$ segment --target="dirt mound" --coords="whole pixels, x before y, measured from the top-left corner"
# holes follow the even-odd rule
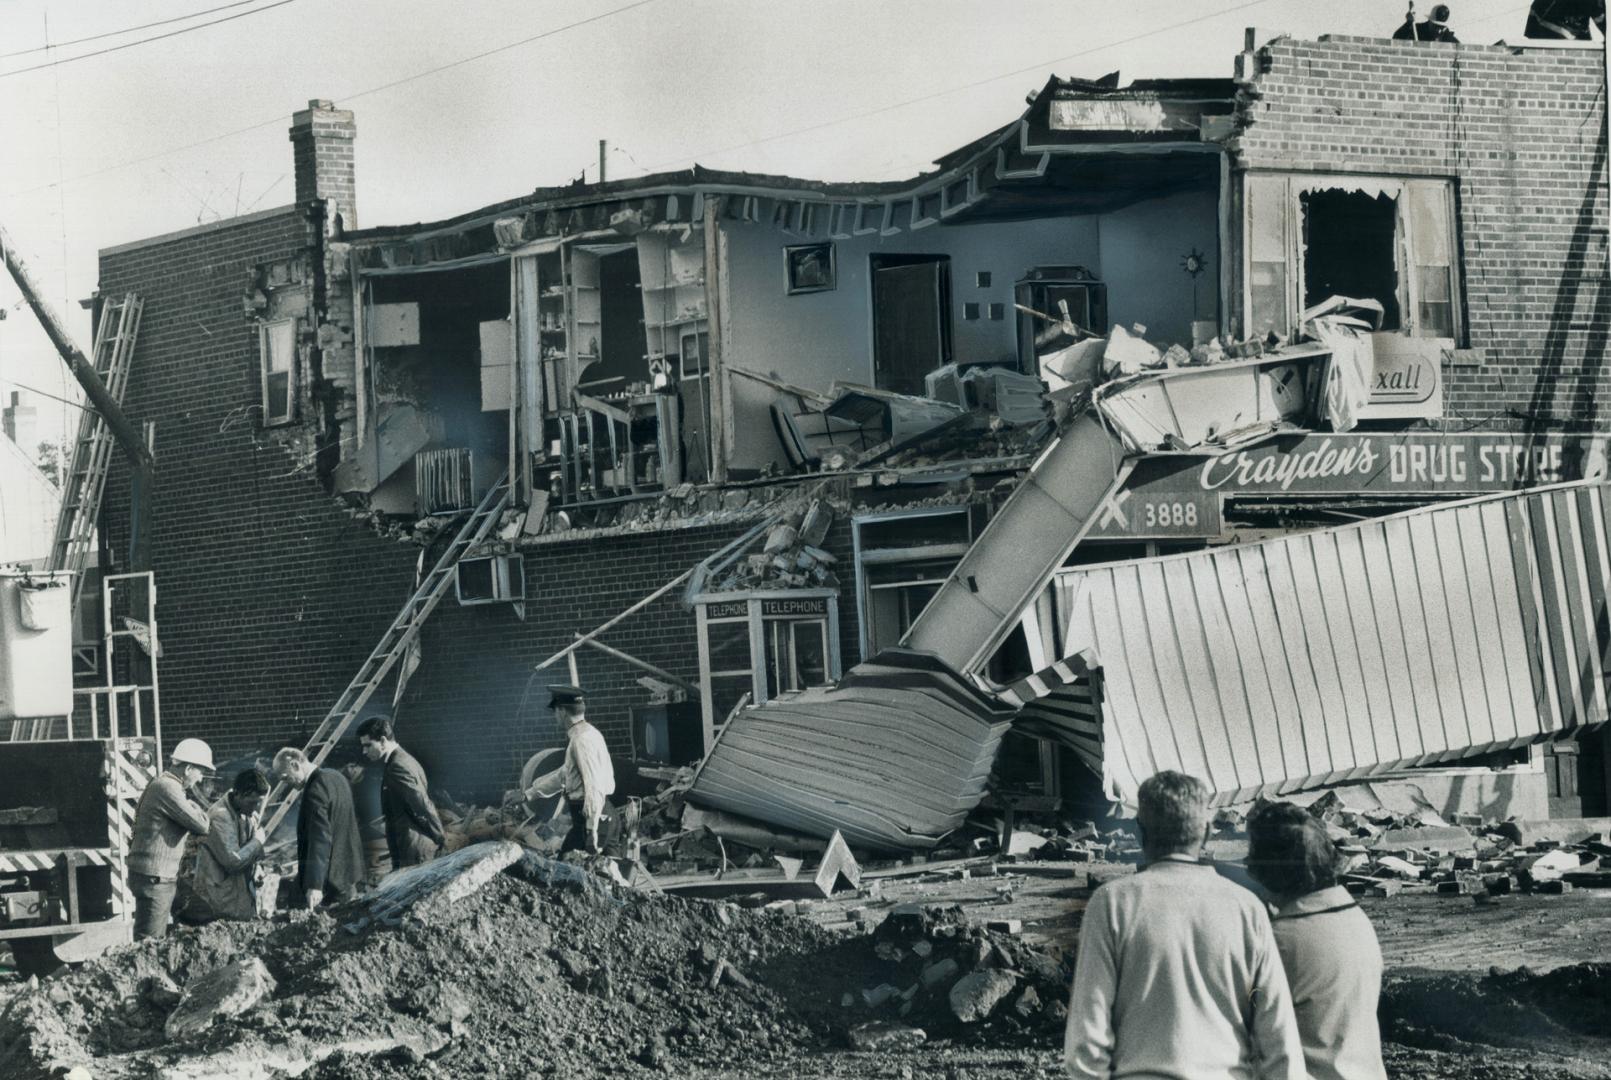
[[[1541,974],[1525,967],[1509,971],[1492,969],[1486,974],[1413,972],[1389,975],[1384,981],[1379,1013],[1384,1040],[1426,1050],[1471,1052],[1472,1044],[1603,1060],[1611,1053],[1611,963],[1587,963],[1563,966]]]
[[[826,932],[799,918],[706,902],[538,885],[500,874],[441,919],[346,931],[337,917],[313,914],[288,923],[214,926],[115,951],[88,966],[16,995],[0,1022],[0,1076],[43,1076],[59,1065],[90,1064],[97,1078],[139,1075],[167,1067],[173,1075],[237,1075],[223,1059],[271,1061],[297,1073],[324,1059],[314,1076],[426,1075],[426,1064],[448,1075],[573,1076],[716,1064],[739,1056],[760,1062],[788,1054],[821,1036],[790,1012],[773,991],[744,974],[783,956],[816,953],[832,943]],[[196,1043],[179,1048],[166,1042],[162,1027],[187,982],[237,957],[260,957],[278,987],[273,995],[243,1015],[219,1022]]]

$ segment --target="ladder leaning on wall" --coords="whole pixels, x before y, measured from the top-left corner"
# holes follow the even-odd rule
[[[75,629],[78,625],[85,573],[96,532],[99,509],[115,441],[108,423],[98,410],[86,407],[81,413],[79,428],[61,488],[61,500],[48,569],[71,572],[71,597]],[[121,405],[144,303],[136,294],[128,293],[121,300],[109,299],[103,305],[97,327],[92,360],[94,370],[114,401]]]
[[[458,563],[485,543],[495,529],[511,499],[510,474],[507,470],[488,491],[460,529],[455,538],[406,603],[303,749],[315,767],[320,766],[421,632],[424,622],[453,583]],[[298,793],[279,783],[269,801],[277,806],[264,824],[271,835],[295,801]]]

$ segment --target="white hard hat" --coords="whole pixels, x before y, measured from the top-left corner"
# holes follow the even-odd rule
[[[208,771],[214,771],[213,757],[210,747],[203,740],[188,738],[180,741],[170,755],[170,761],[175,764],[188,764],[200,767]]]

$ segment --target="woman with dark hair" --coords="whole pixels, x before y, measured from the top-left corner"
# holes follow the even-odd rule
[[[1377,1012],[1383,965],[1374,929],[1346,889],[1337,884],[1337,853],[1323,826],[1305,810],[1289,803],[1273,802],[1256,807],[1247,823],[1250,845],[1247,866],[1251,876],[1274,896],[1272,929],[1289,984],[1309,1075],[1316,1080],[1384,1080]]]

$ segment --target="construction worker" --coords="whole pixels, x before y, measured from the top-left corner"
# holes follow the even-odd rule
[[[609,795],[615,791],[614,771],[607,746],[601,733],[585,719],[585,693],[576,686],[552,686],[550,690],[550,707],[566,727],[568,741],[563,767],[537,778],[526,791],[528,799],[550,798],[563,790],[571,816],[571,825],[559,852],[583,849],[597,854],[599,825]]]
[[[208,814],[200,799],[191,797],[192,788],[214,769],[211,747],[197,738],[182,739],[169,756],[167,768],[147,785],[138,802],[127,864],[129,888],[135,899],[134,940],[165,937],[176,893],[178,872],[183,858],[186,838],[189,834],[206,835],[209,828]]]
[[[287,746],[276,753],[273,763],[274,772],[284,782],[303,791],[297,827],[298,882],[307,909],[315,909],[324,901],[341,902],[351,898],[365,871],[365,858],[349,781],[335,769],[316,768],[301,749]]]
[[[237,774],[229,793],[209,810],[209,830],[197,853],[192,904],[183,917],[202,923],[222,919],[251,920],[258,914],[252,870],[264,852],[267,837],[258,819],[271,788],[265,772],[253,765]]]
[[[388,847],[394,869],[418,865],[435,857],[445,840],[440,818],[428,795],[426,775],[420,764],[395,741],[392,719],[383,713],[366,718],[357,731],[364,758],[372,762],[384,763],[381,798]]]
[[[1093,893],[1082,920],[1065,1041],[1065,1064],[1070,1076],[1100,1080],[1116,1076],[1176,1077],[1182,1080],[1304,1080],[1303,1050],[1287,982],[1266,910],[1252,892],[1222,877],[1199,857],[1212,820],[1206,784],[1193,777],[1167,770],[1145,780],[1137,791],[1137,817],[1146,863],[1136,874],[1105,883]]]
[[[1426,42],[1459,43],[1457,37],[1447,24],[1451,14],[1449,7],[1444,4],[1437,4],[1431,10],[1431,18],[1417,23],[1414,16],[1414,6],[1411,2],[1404,21],[1391,37],[1395,40],[1406,40]]]

